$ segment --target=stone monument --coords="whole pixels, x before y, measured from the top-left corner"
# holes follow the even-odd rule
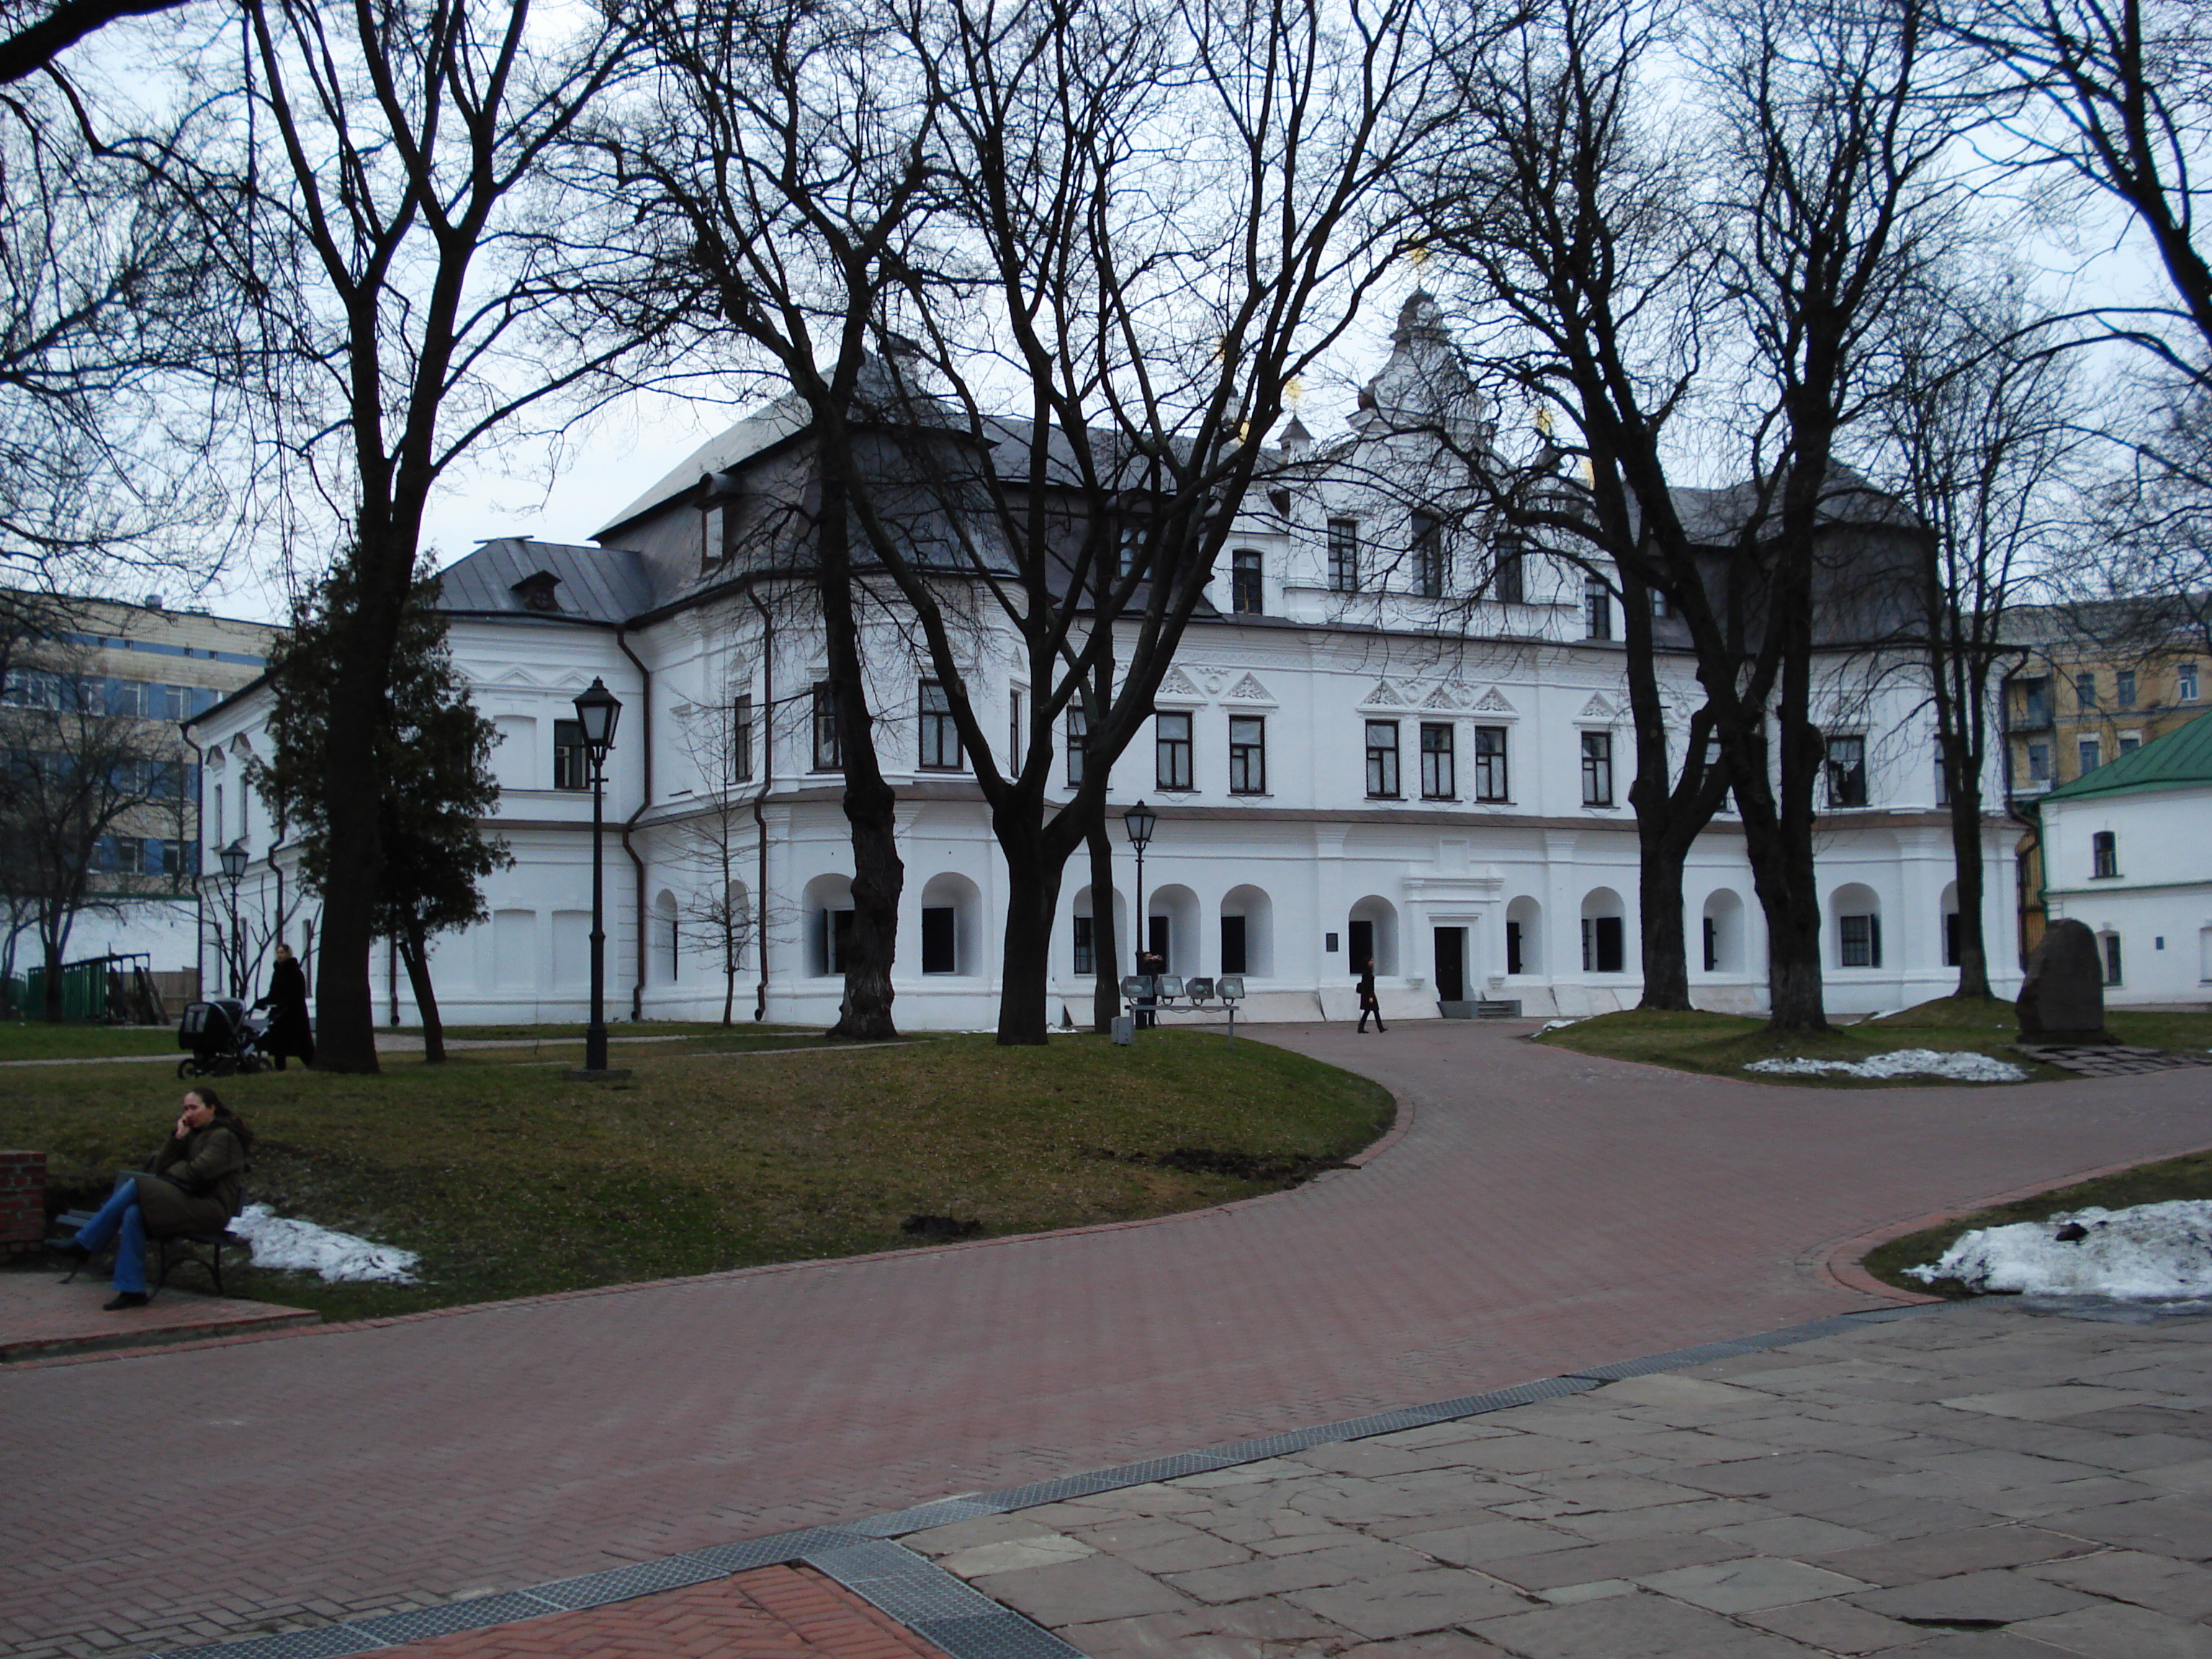
[[[2104,1030],[2103,964],[2095,936],[2081,921],[2066,919],[2051,921],[2029,959],[2025,983],[2016,1002],[2020,1036],[2026,1042],[2066,1044],[2111,1044],[2115,1040]]]

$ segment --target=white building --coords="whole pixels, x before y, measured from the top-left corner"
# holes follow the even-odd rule
[[[2207,852],[2206,830],[2212,823],[2212,716],[2202,716],[2045,794],[2035,805],[2041,821],[2043,899],[2049,919],[2078,919],[2096,933],[2106,969],[2106,1001],[2117,1005],[2203,1005],[2212,999],[2212,852]]]
[[[1528,1013],[1584,1013],[1632,1005],[1638,994],[1637,834],[1626,796],[1634,763],[1616,599],[1576,565],[1533,550],[1510,558],[1448,527],[1435,428],[1469,406],[1434,309],[1417,299],[1344,440],[1319,446],[1293,424],[1287,485],[1256,490],[1157,699],[1152,729],[1115,767],[1109,816],[1144,798],[1161,817],[1144,866],[1146,926],[1177,974],[1243,973],[1257,1019],[1348,1016],[1357,961],[1371,948],[1388,1015],[1435,1018],[1440,1001],[1516,1000]],[[781,606],[754,605],[752,573],[732,553],[744,514],[804,475],[805,434],[786,401],[735,427],[683,463],[586,546],[494,540],[444,573],[453,650],[483,712],[499,726],[500,830],[518,862],[489,884],[491,923],[441,942],[433,957],[441,1007],[453,1021],[580,1019],[586,994],[591,800],[578,759],[571,699],[599,676],[624,703],[607,776],[610,1011],[652,1018],[719,1017],[724,985],[686,915],[720,880],[719,847],[736,858],[734,890],[763,922],[738,988],[738,1016],[827,1025],[840,1004],[836,939],[853,868],[834,756],[820,746],[810,693],[825,671],[818,632]],[[1948,812],[1937,806],[1934,743],[1912,689],[1838,654],[1822,724],[1859,758],[1838,769],[1819,843],[1832,1010],[1893,1008],[1954,988],[1945,951],[1952,890]],[[908,1028],[987,1028],[995,1023],[1004,874],[981,794],[924,696],[927,669],[886,626],[865,642],[905,872],[895,1016]],[[1686,885],[1692,988],[1700,1005],[1752,1012],[1764,1001],[1764,939],[1739,828],[1723,813],[1695,847]],[[1053,950],[1052,1011],[1088,1016],[1092,895],[1081,852],[1066,866]],[[1013,723],[1023,658],[979,625],[967,682]],[[239,757],[262,744],[263,694],[249,690],[194,726],[210,752]],[[1990,826],[1988,938],[2008,937],[2001,830]],[[1130,955],[1136,862],[1117,858],[1115,936]],[[1662,669],[1685,725],[1695,684],[1685,651]],[[1022,434],[1005,427],[998,459],[1018,477]],[[258,815],[224,829],[265,848],[268,824]],[[413,1013],[398,971],[386,976],[399,1018]]]

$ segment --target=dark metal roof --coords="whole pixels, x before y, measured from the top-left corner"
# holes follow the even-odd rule
[[[650,568],[641,555],[625,550],[560,544],[520,538],[491,539],[441,573],[440,610],[453,614],[527,617],[533,620],[559,617],[601,623],[621,623],[653,607],[656,602]],[[553,592],[559,609],[553,612],[528,608],[515,586],[541,571],[560,579]]]

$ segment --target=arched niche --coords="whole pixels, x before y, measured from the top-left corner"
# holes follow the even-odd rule
[[[1220,904],[1220,953],[1215,966],[1218,973],[1267,977],[1274,973],[1273,902],[1268,894],[1255,885],[1240,884],[1224,894]]]
[[[1348,914],[1348,964],[1356,978],[1360,972],[1365,957],[1372,956],[1377,975],[1394,975],[1400,972],[1398,912],[1390,901],[1372,894],[1353,903]]]

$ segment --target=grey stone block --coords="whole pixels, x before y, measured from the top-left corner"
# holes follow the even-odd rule
[[[1054,1627],[1187,1609],[1193,1601],[1162,1581],[1103,1553],[1082,1560],[994,1575],[990,1582],[991,1595],[1042,1624]]]
[[[2212,1571],[2192,1563],[2135,1551],[2106,1551],[2095,1555],[2041,1563],[2025,1569],[2032,1574],[2088,1593],[2139,1605],[2181,1619],[2201,1620],[2212,1616]]]
[[[1929,1534],[1904,1542],[1887,1542],[1834,1551],[1807,1551],[1820,1566],[1877,1585],[1887,1587],[2082,1554],[2095,1547],[2079,1540],[2032,1527],[2009,1524]]]
[[[2009,1624],[2070,1612],[2095,1604],[2091,1598],[2042,1579],[2008,1571],[1981,1571],[1852,1595],[1847,1598],[1855,1605],[1887,1616],[1911,1621]]]
[[[2204,1659],[2212,1653],[2212,1632],[2200,1623],[2172,1618],[2142,1607],[2105,1603],[2068,1613],[2032,1621],[2011,1632],[2072,1652],[2103,1659]]]
[[[1377,1639],[1432,1632],[1513,1613],[1526,1605],[1525,1600],[1472,1573],[1442,1568],[1431,1568],[1339,1585],[1291,1593],[1285,1598],[1363,1637]]]

